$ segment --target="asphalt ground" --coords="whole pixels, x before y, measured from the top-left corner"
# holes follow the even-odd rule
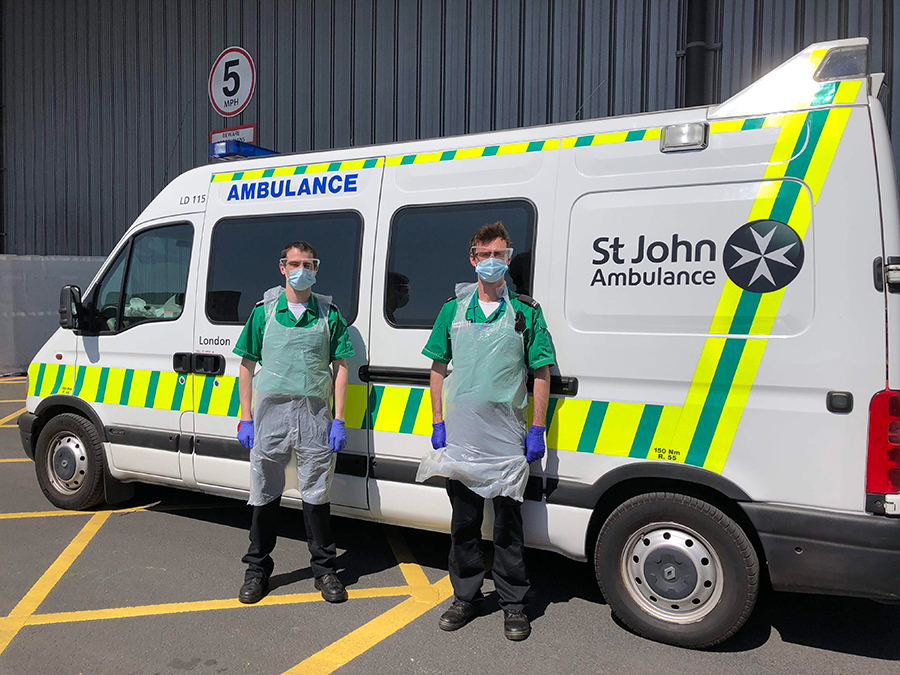
[[[249,509],[240,502],[154,486],[139,486],[130,502],[86,513],[55,510],[37,487],[33,463],[25,459],[14,422],[24,403],[25,381],[0,378],[0,674],[311,673],[510,673],[689,673],[900,673],[900,608],[856,599],[763,592],[751,620],[735,637],[711,651],[697,652],[654,643],[632,634],[616,621],[597,590],[591,567],[550,553],[528,550],[527,561],[533,585],[529,608],[534,632],[526,642],[511,643],[502,636],[502,617],[489,579],[482,615],[456,633],[441,632],[436,624],[452,593],[447,577],[448,536],[336,517],[339,574],[350,590],[350,601],[339,605],[325,604],[313,586],[300,513],[283,508],[272,591],[259,605],[241,605],[235,598],[244,574],[240,559],[247,546]]]

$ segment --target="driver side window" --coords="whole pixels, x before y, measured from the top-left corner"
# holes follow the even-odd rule
[[[183,313],[193,239],[193,227],[185,222],[146,230],[136,235],[119,254],[108,269],[95,294],[94,327],[99,332],[117,332],[143,322],[176,320]]]

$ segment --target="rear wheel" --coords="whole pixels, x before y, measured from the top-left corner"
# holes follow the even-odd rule
[[[596,544],[594,562],[598,583],[604,596],[619,619],[635,632],[650,639],[683,647],[699,648],[712,646],[730,637],[742,626],[751,613],[758,593],[759,561],[752,544],[738,524],[719,509],[699,499],[672,493],[650,493],[637,496],[620,505],[604,523]]]
[[[72,510],[88,509],[102,502],[104,498],[103,483],[104,455],[100,436],[92,423],[77,414],[65,413],[51,418],[40,432],[35,451],[35,468],[38,482],[46,498],[57,507]]]

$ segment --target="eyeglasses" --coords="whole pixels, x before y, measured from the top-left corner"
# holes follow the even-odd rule
[[[289,261],[287,258],[283,258],[279,261],[284,265],[287,270],[292,271],[302,268],[309,270],[315,270],[318,268],[320,260],[315,258],[302,260],[298,261],[292,260]]]
[[[513,248],[490,249],[485,247],[472,246],[469,253],[477,260],[482,261],[486,260],[492,257],[502,260],[509,260],[512,256]]]

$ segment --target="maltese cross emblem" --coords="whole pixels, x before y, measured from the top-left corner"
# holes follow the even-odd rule
[[[783,288],[796,278],[802,267],[805,255],[803,243],[798,234],[787,224],[772,220],[760,220],[745,224],[736,230],[727,241],[723,255],[723,263],[727,275],[736,285],[745,290],[760,293],[772,292]]]

